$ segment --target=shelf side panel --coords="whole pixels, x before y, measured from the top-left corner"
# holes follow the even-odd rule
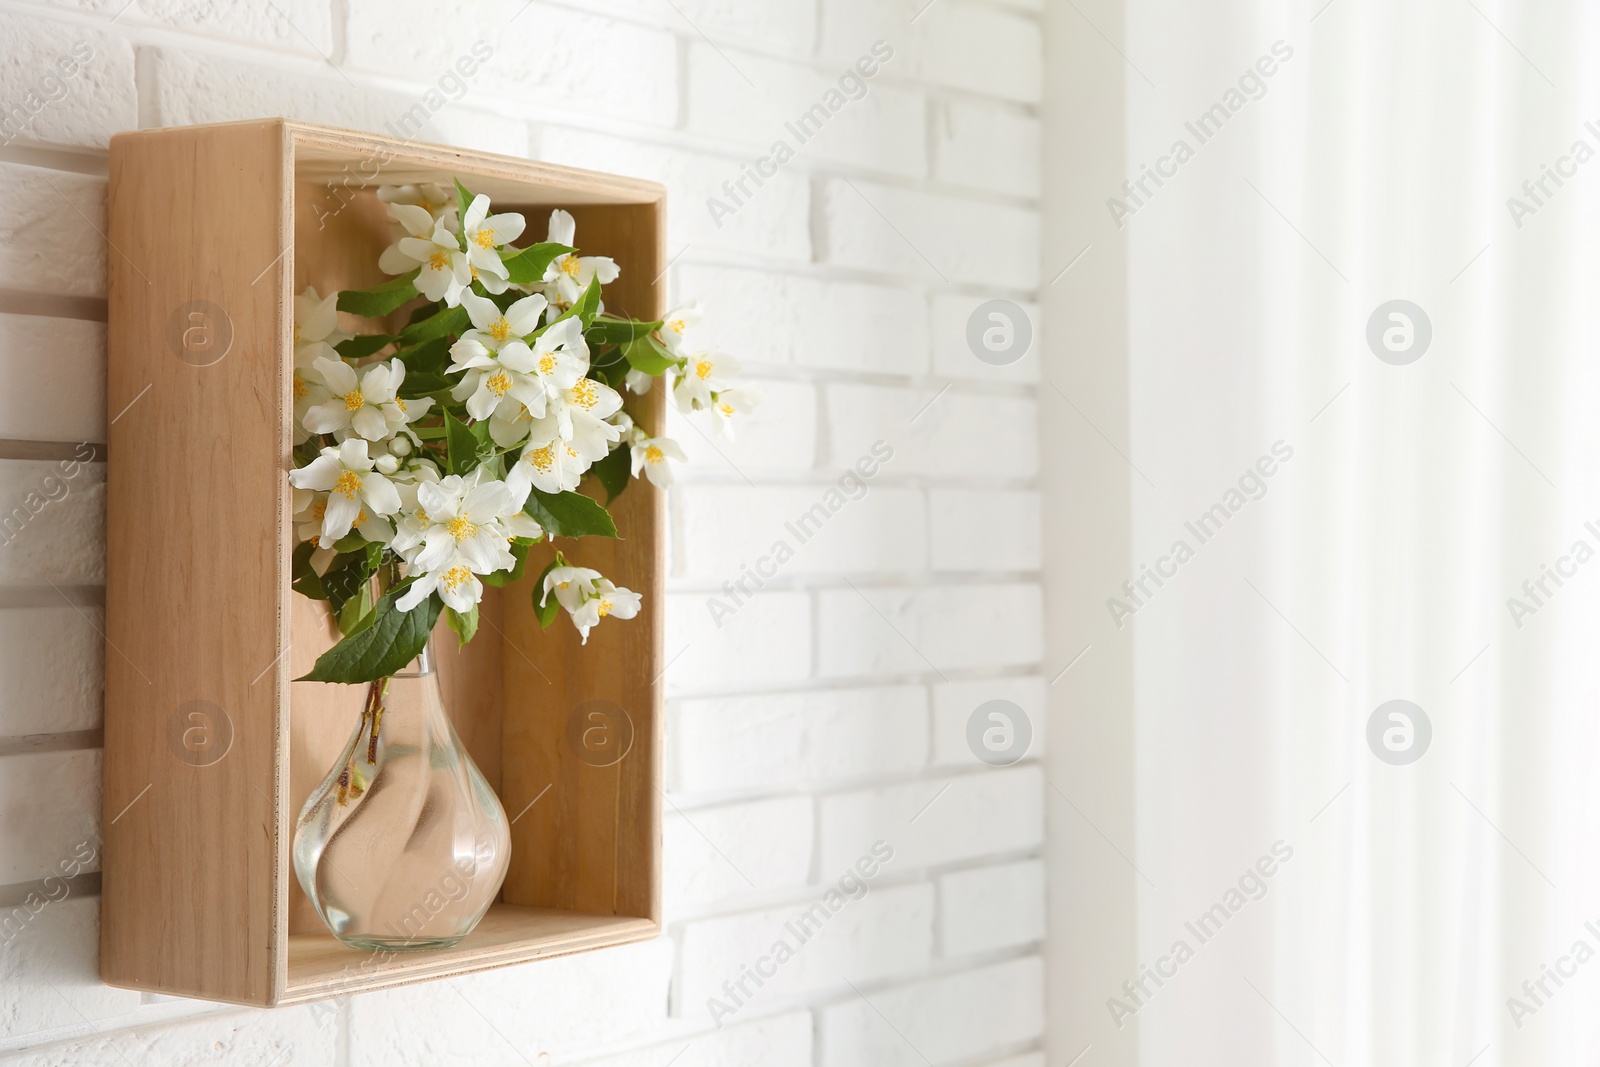
[[[285,406],[289,385],[287,137],[281,122],[122,134],[112,140],[109,183],[108,465],[105,728],[101,974],[111,984],[245,1003],[271,1003],[287,937],[279,920],[284,894],[281,740],[284,713],[288,496],[283,474],[290,446]]]

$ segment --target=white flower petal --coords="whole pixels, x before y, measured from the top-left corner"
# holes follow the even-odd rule
[[[289,476],[291,484],[297,488],[322,492],[330,491],[342,472],[342,468],[336,456],[323,454],[304,467],[291,471]]]
[[[485,194],[477,194],[470,203],[461,221],[463,231],[469,233],[479,228],[487,216],[490,205],[490,198]]]
[[[548,307],[548,302],[542,294],[534,294],[522,298],[513,303],[505,312],[505,316],[512,329],[513,336],[524,337],[538,328],[540,318]]]
[[[507,244],[517,239],[525,231],[526,221],[522,214],[511,212],[492,215],[484,219],[480,227],[494,230],[494,241],[497,246]]]
[[[388,208],[388,212],[412,237],[426,237],[431,233],[436,224],[434,217],[426,208],[416,205],[391,203]]]
[[[368,443],[358,438],[352,438],[342,443],[339,449],[339,461],[345,467],[353,470],[362,471],[370,470],[373,464],[369,456]]]
[[[373,472],[367,474],[362,480],[361,496],[374,511],[381,515],[389,515],[399,511],[402,505],[398,491],[393,484],[380,474]]]
[[[488,299],[471,293],[462,293],[461,306],[465,307],[474,326],[480,330],[488,330],[494,322],[502,316],[497,305]]]
[[[355,390],[358,384],[355,371],[342,360],[319,358],[313,362],[313,369],[321,376],[322,380],[333,393],[341,396]]]
[[[324,547],[330,546],[348,534],[361,509],[359,500],[355,497],[335,492],[329,496],[324,516],[321,537],[321,541]]]
[[[312,433],[317,434],[331,433],[348,425],[350,421],[350,414],[343,400],[333,399],[314,406],[307,410],[301,424]]]
[[[378,266],[385,274],[396,275],[407,273],[417,268],[420,261],[403,251],[398,242],[384,249],[379,258]]]
[[[379,441],[389,435],[387,421],[381,408],[368,404],[353,413],[350,420],[350,424],[355,433],[369,441]]]
[[[503,482],[492,481],[479,484],[467,494],[462,510],[475,522],[480,523],[491,520],[510,510],[510,495]]]
[[[572,215],[563,209],[554,209],[551,214],[549,222],[547,241],[573,247],[575,236],[575,221]]]
[[[414,608],[429,596],[437,587],[439,583],[438,578],[432,575],[424,575],[407,588],[396,602],[396,607],[402,611],[408,611]]]
[[[417,502],[431,520],[438,521],[453,518],[456,513],[454,495],[440,483],[422,482],[417,485]]]

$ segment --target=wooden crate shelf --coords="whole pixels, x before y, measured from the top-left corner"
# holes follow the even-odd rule
[[[119,134],[111,143],[108,410],[139,400],[109,428],[107,632],[101,976],[114,985],[251,1005],[278,1005],[391,986],[650,938],[659,932],[661,623],[664,529],[661,493],[636,484],[613,507],[621,538],[564,545],[570,556],[645,595],[639,618],[596,628],[585,648],[564,619],[542,632],[531,610],[531,579],[486,594],[478,638],[461,653],[442,623],[436,637],[447,704],[458,732],[513,820],[511,867],[499,900],[474,932],[454,949],[375,956],[344,947],[328,934],[302,894],[289,861],[293,827],[306,796],[332,764],[359,717],[361,688],[293,682],[335,638],[318,605],[291,592],[292,515],[286,473],[291,463],[293,296],[309,284],[327,292],[383,282],[376,257],[395,235],[374,190],[378,184],[461,181],[529,219],[523,243],[541,238],[552,207],[575,214],[582,251],[616,258],[623,276],[607,289],[608,308],[646,320],[662,314],[664,191],[655,183],[276,120]],[[607,700],[632,720],[632,749],[608,767],[578,758],[566,739],[569,716],[590,700]],[[643,426],[660,428],[665,397],[659,388],[628,405]],[[174,741],[193,720],[219,748],[200,759]],[[537,575],[550,550],[537,547],[527,573]]]

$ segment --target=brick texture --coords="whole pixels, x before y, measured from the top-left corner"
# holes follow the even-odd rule
[[[668,189],[665,284],[674,301],[699,299],[706,316],[691,342],[736,356],[767,399],[728,442],[674,411],[666,426],[688,455],[668,496],[663,937],[649,943],[290,1009],[251,1011],[109,988],[98,981],[96,866],[0,944],[0,1064],[114,1063],[312,1065],[536,1063],[553,1067],[801,1067],[924,1062],[894,1027],[936,1064],[1042,1064],[1043,811],[1039,465],[1039,286],[1077,250],[1040,251],[1041,0],[673,0],[443,0],[283,0],[257,5],[192,0],[21,0],[0,11],[0,136],[8,208],[0,219],[0,895],[22,902],[99,834],[101,815],[105,465],[105,311],[107,263],[122,256],[139,269],[153,250],[107,245],[105,147],[120,130],[282,116],[648,178]],[[1006,769],[980,764],[967,744],[967,717],[991,698],[1015,702],[1035,729],[1026,759]],[[979,305],[1001,296],[1016,303],[1035,333],[1032,351],[1003,368],[978,360],[966,336]],[[761,988],[749,978],[793,919],[827,917]],[[744,982],[732,1016],[714,1018],[707,1002]],[[75,47],[89,57],[59,84],[50,74]],[[783,540],[795,551],[775,569],[761,562]]]

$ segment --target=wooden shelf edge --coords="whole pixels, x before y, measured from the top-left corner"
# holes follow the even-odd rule
[[[496,904],[476,931],[455,948],[413,953],[397,953],[378,964],[379,955],[343,947],[327,934],[292,935],[289,939],[287,980],[273,1006],[281,1006],[456,976],[590,950],[650,940],[659,935],[661,926],[648,918],[596,915]],[[523,933],[545,927],[548,932]]]
[[[391,160],[400,159],[417,166],[479,173],[501,171],[516,180],[559,185],[575,181],[585,184],[609,198],[601,202],[651,204],[665,200],[665,186],[656,181],[466,148],[416,141],[397,141],[391,137],[279,117],[123,131],[113,136],[112,141],[146,139],[169,134],[180,135],[244,128],[278,127],[298,153],[308,148],[313,156],[319,149],[343,155],[353,152],[381,153]],[[384,184],[385,180],[379,174],[369,184]]]

